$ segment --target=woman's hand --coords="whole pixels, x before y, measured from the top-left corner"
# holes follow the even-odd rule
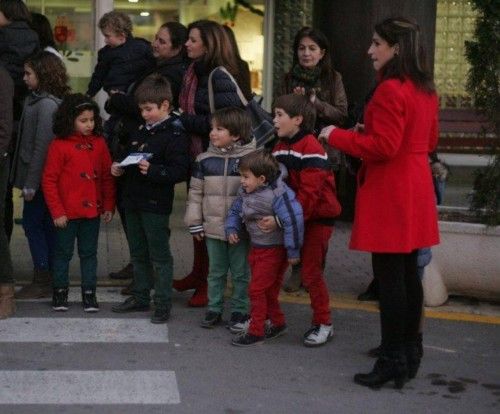
[[[228,242],[231,244],[235,244],[239,243],[240,240],[239,237],[236,233],[233,233],[228,235]]]
[[[298,265],[300,262],[300,258],[288,258],[288,263],[293,266],[294,265]]]
[[[118,162],[113,162],[111,168],[111,175],[115,177],[119,177],[119,176],[123,175],[124,171],[125,170],[121,167],[120,167]]]
[[[194,239],[200,242],[203,241],[203,240],[205,236],[204,232],[200,232],[193,235]]]
[[[32,201],[36,193],[36,190],[33,189],[23,188],[22,193],[22,197],[25,199],[23,200],[29,202]]]
[[[138,166],[140,170],[140,173],[144,175],[147,175],[149,167],[150,167],[150,163],[146,160],[142,159],[144,160],[139,161]]]
[[[113,216],[113,212],[111,211],[105,211],[101,216],[101,217],[105,223],[109,223],[112,220]]]
[[[356,132],[363,133],[364,131],[364,124],[358,123],[357,122],[353,129]]]
[[[260,230],[265,233],[269,233],[277,229],[278,225],[276,221],[274,216],[266,216],[257,221],[257,224]]]
[[[305,95],[306,91],[304,87],[302,87],[298,86],[294,88],[292,92],[295,94],[300,95]]]
[[[60,228],[66,228],[68,221],[67,216],[64,215],[53,220],[55,227]]]

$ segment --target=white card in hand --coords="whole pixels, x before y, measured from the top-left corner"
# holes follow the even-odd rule
[[[134,165],[138,164],[141,160],[146,160],[151,159],[153,154],[151,153],[132,153],[129,155],[121,162],[119,164],[120,167],[125,167],[130,165]]]

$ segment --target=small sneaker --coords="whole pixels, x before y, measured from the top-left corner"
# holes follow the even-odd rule
[[[266,322],[265,331],[265,338],[268,339],[273,339],[281,336],[285,334],[288,330],[287,325],[285,324],[279,326],[275,326],[270,323],[268,325]]]
[[[96,296],[95,289],[88,289],[86,290],[82,290],[82,304],[85,312],[98,312],[99,310],[99,306],[97,302]]]
[[[201,327],[209,329],[213,328],[217,325],[222,321],[221,313],[213,311],[207,311],[204,318],[200,324]]]
[[[304,334],[304,340],[303,342],[306,347],[315,347],[320,346],[331,340],[333,336],[333,332],[332,325],[326,325],[322,324],[314,326],[310,329]]]
[[[244,333],[246,334],[239,335],[232,339],[232,345],[242,347],[248,347],[264,343],[265,336],[256,336],[249,333]]]
[[[243,314],[239,312],[233,312],[231,315],[230,321],[228,322],[227,327],[230,331],[230,332],[234,334],[238,334],[243,332],[247,330],[250,322],[250,318],[247,314]]]
[[[159,324],[166,323],[168,320],[170,316],[170,309],[168,308],[156,308],[151,318],[151,323],[155,324]]]
[[[68,309],[68,288],[56,288],[53,292],[52,306],[53,310],[58,311],[67,311]]]

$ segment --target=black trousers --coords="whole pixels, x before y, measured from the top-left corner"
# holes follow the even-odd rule
[[[406,343],[416,341],[418,336],[420,320],[422,315],[423,291],[421,280],[417,273],[417,249],[408,254],[398,253],[372,253],[372,262],[374,274],[379,284],[379,298],[382,341],[382,348],[388,352],[400,350]]]

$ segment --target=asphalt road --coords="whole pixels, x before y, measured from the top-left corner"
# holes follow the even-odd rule
[[[85,315],[76,301],[67,313],[53,313],[47,301],[19,301],[16,317],[0,322],[0,413],[114,413],[320,413],[498,413],[500,404],[500,325],[432,319],[426,321],[425,355],[419,375],[399,392],[387,386],[376,392],[352,383],[353,373],[371,370],[373,362],[365,353],[379,342],[378,314],[361,310],[333,310],[335,335],[332,342],[318,349],[304,348],[300,338],[309,325],[310,311],[306,304],[284,303],[289,330],[287,335],[252,348],[238,348],[230,345],[231,334],[222,326],[209,331],[198,327],[205,310],[186,308],[187,294],[175,294],[172,318],[167,325],[151,325],[148,313],[121,315],[110,312],[111,304],[120,298],[112,288],[100,288],[101,313]]]

